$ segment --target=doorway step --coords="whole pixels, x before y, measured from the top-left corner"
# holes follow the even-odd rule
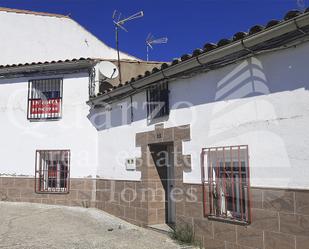
[[[154,231],[166,234],[168,234],[168,235],[172,233],[173,231],[173,229],[167,224],[157,224],[153,225],[148,225],[148,227],[147,228],[151,230],[155,230]]]

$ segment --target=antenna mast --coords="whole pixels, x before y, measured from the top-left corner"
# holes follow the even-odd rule
[[[143,11],[138,12],[126,18],[121,19],[121,16],[122,14],[116,10],[113,13],[112,19],[115,26],[115,31],[116,47],[118,60],[119,78],[119,83],[122,83],[121,65],[120,60],[119,40],[119,28],[127,32],[129,31],[124,27],[124,24],[128,21],[143,17],[144,14]]]
[[[154,37],[151,33],[149,33],[146,39],[146,43],[147,57],[147,61],[149,61],[149,48],[153,49],[153,45],[156,44],[166,44],[168,42],[168,38],[166,37],[164,37],[156,39]]]

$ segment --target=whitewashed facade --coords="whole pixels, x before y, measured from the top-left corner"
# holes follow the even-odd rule
[[[190,124],[191,130],[191,140],[183,142],[184,153],[192,155],[192,170],[184,173],[184,183],[201,183],[200,157],[201,149],[205,147],[249,144],[251,176],[251,185],[257,187],[264,187],[309,189],[309,184],[308,180],[309,172],[306,162],[307,154],[305,149],[309,141],[309,136],[306,125],[308,121],[309,115],[307,107],[309,103],[308,82],[309,75],[305,65],[309,63],[308,58],[309,44],[306,42],[298,46],[280,51],[252,57],[232,65],[206,73],[202,73],[187,79],[178,79],[169,83],[170,113],[166,120],[149,125],[147,120],[146,99],[146,91],[133,95],[133,112],[134,122],[130,121],[130,97],[111,104],[111,110],[97,115],[96,122],[100,129],[98,138],[99,150],[99,162],[98,175],[106,179],[140,180],[140,172],[127,171],[125,165],[125,158],[140,157],[140,148],[135,147],[135,133],[153,130],[156,123],[163,123],[165,128]],[[127,115],[123,115],[123,108],[128,109]]]
[[[41,75],[37,76],[9,79],[0,79],[0,102],[2,113],[0,116],[2,130],[0,146],[2,149],[2,162],[0,166],[0,174],[11,176],[17,175],[34,176],[35,155],[35,151],[41,149],[70,149],[72,154],[71,161],[72,165],[71,172],[71,177],[85,177],[90,176],[95,177],[97,164],[97,132],[87,118],[89,107],[85,104],[89,97],[88,92],[89,76],[86,72],[75,74],[57,74],[46,76]],[[62,116],[61,120],[51,121],[32,122],[27,119],[28,97],[28,81],[30,80],[46,78],[47,79],[59,78],[63,78],[63,91]]]
[[[102,189],[121,197],[120,202],[110,202],[103,193],[97,199],[99,208],[139,225],[151,225],[165,223],[177,228],[186,224],[194,230],[195,236],[205,248],[291,248],[295,249],[306,248],[309,241],[308,224],[309,186],[308,150],[309,146],[308,124],[309,118],[309,74],[306,66],[309,62],[308,46],[309,14],[292,11],[287,14],[283,22],[271,21],[266,27],[256,26],[251,28],[249,34],[239,32],[235,34],[232,41],[224,39],[215,44],[206,44],[203,50],[196,49],[191,55],[184,55],[179,59],[134,79],[128,84],[106,92],[88,102],[91,106],[90,119],[98,131],[98,174],[101,186],[115,185],[114,191]],[[153,106],[158,106],[160,112],[153,113]],[[131,196],[132,200],[127,203],[122,200]]]
[[[17,71],[7,74],[5,68],[1,70],[0,85],[0,108],[2,112],[0,116],[2,131],[0,146],[3,152],[0,175],[19,175],[34,176],[35,151],[39,149],[71,149],[72,159],[71,177],[95,177],[97,166],[97,132],[88,119],[89,107],[86,103],[89,98],[89,72],[94,65],[101,60],[114,61],[117,57],[117,51],[105,44],[68,16],[0,8],[0,27],[2,31],[0,35],[1,42],[0,47],[1,52],[0,65],[7,67],[8,71],[15,67]],[[29,81],[39,79],[53,79],[56,78],[63,78],[63,92],[62,115],[61,119],[56,121],[32,122],[27,119]],[[96,61],[81,69],[75,70],[62,70],[61,67],[48,72],[43,68],[49,66],[53,62],[77,60],[77,65],[80,58],[90,58]],[[136,62],[137,58],[121,52],[121,59]],[[33,63],[32,67],[21,69]],[[46,66],[39,64],[46,62]],[[15,65],[21,64],[19,68]],[[28,70],[32,72],[27,75]]]

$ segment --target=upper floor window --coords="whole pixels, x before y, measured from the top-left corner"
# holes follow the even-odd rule
[[[36,192],[66,193],[69,191],[69,177],[70,155],[70,150],[37,150],[36,153],[36,169],[35,173],[36,181]]]
[[[169,114],[169,96],[168,83],[164,82],[164,83],[157,84],[147,89],[147,115],[149,119],[153,119],[165,116]]]
[[[204,207],[205,215],[211,218],[233,222],[250,223],[251,219],[250,214],[250,181],[248,155],[248,146],[230,146],[226,147],[220,147],[203,149],[202,156],[204,177],[203,181],[205,194],[207,192],[209,196],[204,195]],[[207,180],[206,173],[208,176],[208,185]]]
[[[29,81],[28,102],[28,119],[33,120],[50,120],[60,119],[62,115],[62,86],[63,82],[62,79],[56,78],[58,79],[45,79],[31,80]]]

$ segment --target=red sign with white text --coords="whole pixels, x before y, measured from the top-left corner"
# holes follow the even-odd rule
[[[30,100],[31,102],[30,109],[30,113],[31,115],[42,114],[60,114],[61,110],[61,99],[57,98],[58,99],[52,99]]]

